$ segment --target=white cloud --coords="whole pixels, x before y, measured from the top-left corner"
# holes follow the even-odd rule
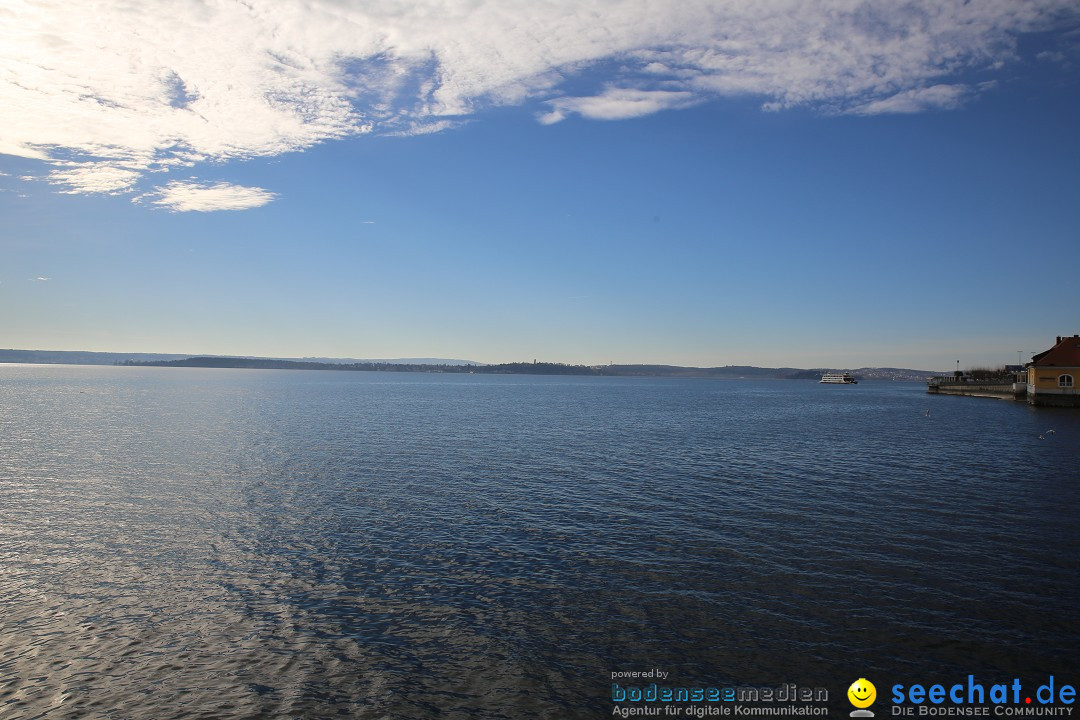
[[[172,181],[155,192],[139,198],[153,198],[149,202],[175,212],[196,211],[204,212],[224,210],[243,210],[262,206],[270,202],[277,196],[273,193],[261,188],[240,186],[222,182],[211,184],[192,182]]]
[[[1063,64],[1067,61],[1067,57],[1064,53],[1057,51],[1044,51],[1037,54],[1036,57],[1039,61]]]
[[[52,278],[47,277],[39,276],[27,279],[34,282],[43,282],[48,281]]]
[[[70,163],[50,172],[47,179],[51,182],[65,187],[67,193],[88,193],[119,194],[132,191],[142,174],[137,169],[128,169],[106,162],[88,162],[86,163]]]
[[[497,0],[192,0],[166,3],[107,0],[98,3],[10,0],[0,14],[0,153],[50,162],[48,179],[72,192],[133,193],[153,173],[214,161],[273,156],[335,138],[372,132],[412,135],[450,130],[488,106],[546,102],[540,122],[556,122],[573,113],[592,120],[630,118],[727,96],[753,96],[769,111],[802,106],[849,113],[911,112],[956,106],[978,91],[964,88],[960,73],[998,70],[1017,56],[1017,38],[1021,33],[1055,28],[1080,16],[1075,0],[904,0],[550,0],[544,3]],[[597,90],[567,92],[570,79]],[[162,198],[172,196],[171,184],[159,191]]]
[[[916,113],[936,109],[954,109],[960,106],[966,97],[971,94],[972,89],[963,85],[936,85],[931,87],[906,90],[889,97],[867,103],[851,110],[853,114],[871,115],[889,113]]]
[[[648,90],[609,88],[599,95],[591,97],[565,97],[548,101],[551,111],[538,117],[540,123],[549,124],[563,120],[570,111],[590,119],[607,120],[618,120],[644,116],[663,110],[684,108],[702,101],[692,93],[687,91]]]
[[[9,155],[34,159],[45,160],[48,156],[43,152],[12,142],[0,138],[0,154]]]
[[[402,137],[408,137],[438,133],[461,126],[465,123],[460,121],[444,120],[435,120],[437,121],[419,122],[411,122],[405,127],[401,129],[389,131],[387,134]]]

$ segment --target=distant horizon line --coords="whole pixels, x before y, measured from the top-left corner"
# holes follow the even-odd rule
[[[744,364],[708,365],[683,365],[667,362],[626,362],[582,363],[533,359],[502,362],[486,362],[456,358],[426,357],[365,358],[320,356],[310,355],[290,357],[248,354],[138,352],[127,352],[84,350],[63,350],[0,348],[0,363],[25,362],[32,364],[76,364],[80,363],[35,362],[31,359],[4,359],[5,353],[34,355],[67,356],[96,356],[113,360],[174,360],[199,358],[313,362],[329,364],[392,364],[474,366],[479,367],[520,364],[524,365],[533,364],[562,365],[570,367],[598,368],[607,367],[660,367],[691,370],[710,370],[743,368],[759,370],[787,370],[810,371],[845,370],[849,371],[870,370],[890,370],[932,374],[941,374],[947,371],[901,367],[896,365],[830,366],[799,367],[792,365],[773,366]]]

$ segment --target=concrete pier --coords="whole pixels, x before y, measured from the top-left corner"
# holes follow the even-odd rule
[[[1026,383],[1021,383],[1006,379],[985,381],[944,376],[932,378],[928,383],[928,393],[980,397],[1015,400],[1025,400],[1027,393]]]

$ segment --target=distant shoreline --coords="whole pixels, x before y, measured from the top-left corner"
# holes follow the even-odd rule
[[[175,367],[198,368],[315,370],[451,373],[456,374],[516,374],[627,377],[668,377],[742,379],[782,379],[817,380],[825,372],[848,371],[860,379],[922,381],[940,372],[899,368],[768,368],[752,366],[727,366],[707,368],[668,365],[618,364],[588,366],[551,362],[523,362],[486,364],[424,358],[425,362],[393,361],[371,361],[335,362],[329,359],[301,360],[270,358],[104,353],[97,352],[0,350],[0,363],[113,365],[133,367]]]

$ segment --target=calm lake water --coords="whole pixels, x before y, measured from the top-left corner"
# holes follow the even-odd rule
[[[845,690],[856,677],[871,678],[883,699],[893,683],[961,682],[971,673],[984,682],[1080,682],[1080,413],[986,399],[928,396],[920,383],[826,386],[804,381],[739,381],[0,365],[0,718],[565,718],[611,716],[613,672],[663,669],[673,685],[781,684],[829,688],[832,717],[847,717]]]

